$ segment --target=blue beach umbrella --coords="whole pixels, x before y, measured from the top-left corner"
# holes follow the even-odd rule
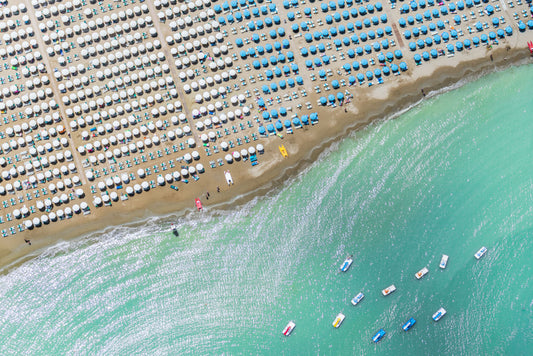
[[[348,80],[350,85],[353,85],[354,84],[356,80],[354,76],[352,75],[350,75]]]
[[[289,86],[289,87],[293,87],[295,86],[295,82],[294,79],[290,78],[289,79],[288,77],[287,82]]]
[[[292,121],[294,126],[299,127],[301,126],[301,123],[299,118],[298,117],[294,117]]]
[[[382,69],[383,74],[386,76],[388,76],[390,74],[390,70],[389,67],[385,66]]]
[[[399,65],[400,70],[402,71],[406,71],[408,68],[406,63],[405,62],[401,62]]]
[[[264,120],[268,120],[270,117],[270,115],[268,111],[263,111],[262,114],[262,116]]]
[[[357,78],[359,82],[360,83],[364,82],[364,75],[362,73],[358,73],[357,76]]]
[[[337,80],[333,80],[331,83],[331,84],[333,88],[334,89],[338,89],[340,86],[339,81]]]
[[[335,101],[335,96],[333,94],[329,94],[328,96],[328,100],[330,103],[334,103]]]
[[[438,56],[438,51],[436,49],[432,49],[430,52],[432,58],[437,58]]]
[[[358,61],[354,61],[353,63],[352,61],[352,67],[354,70],[358,70],[360,67],[360,65]]]

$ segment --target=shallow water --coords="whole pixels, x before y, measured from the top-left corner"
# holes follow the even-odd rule
[[[168,232],[168,219],[153,219],[140,228],[121,227],[78,241],[61,244],[0,278],[0,354],[382,354],[527,354],[533,344],[532,256],[533,252],[533,166],[532,162],[533,106],[530,87],[533,80],[533,65],[493,74],[421,104],[397,119],[375,124],[334,146],[311,167],[281,189],[234,212],[206,212],[182,222],[179,238]],[[344,257],[354,254],[354,263],[347,273],[338,272]],[[298,324],[290,337],[282,337],[281,332],[290,319]],[[371,342],[372,335],[382,327],[388,333],[378,345]],[[347,315],[340,329],[334,329],[331,324],[339,311]],[[431,316],[441,305],[449,312],[436,324]],[[401,325],[412,316],[418,321],[409,333],[401,330]],[[366,294],[364,300],[354,308],[349,302],[360,290]],[[479,261],[472,256],[482,246],[488,246],[488,254]],[[398,290],[386,298],[381,295],[381,290],[394,283]],[[426,265],[430,273],[420,281],[413,275]],[[443,252],[451,257],[444,271],[438,267]]]

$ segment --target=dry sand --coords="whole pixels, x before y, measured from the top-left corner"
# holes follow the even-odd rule
[[[525,45],[527,41],[532,39],[531,30],[520,34],[514,25],[514,35],[491,49],[482,46],[456,53],[453,57],[442,56],[416,67],[408,48],[396,46],[391,49],[402,49],[409,70],[398,76],[388,76],[382,85],[345,87],[354,97],[350,103],[336,108],[317,106],[317,100],[322,94],[315,94],[311,88],[324,82],[311,82],[309,75],[314,71],[307,70],[301,56],[297,56],[300,74],[304,79],[308,97],[281,105],[290,106],[295,114],[297,103],[311,102],[314,107],[310,110],[301,109],[300,113],[317,112],[320,120],[318,125],[296,129],[293,134],[284,134],[283,139],[277,137],[261,138],[250,143],[264,145],[266,154],[258,155],[259,164],[253,167],[247,162],[237,162],[212,169],[208,163],[211,159],[197,148],[191,148],[148,162],[147,166],[157,165],[180,156],[195,149],[200,151],[201,161],[206,168],[206,173],[199,175],[199,180],[188,179],[189,183],[174,183],[179,187],[179,191],[170,190],[169,183],[123,201],[112,202],[112,206],[96,207],[92,205],[93,196],[98,196],[100,192],[92,194],[89,187],[99,181],[87,181],[82,162],[87,157],[74,154],[87,201],[91,208],[91,215],[75,215],[69,219],[28,230],[0,239],[0,266],[12,267],[14,263],[30,258],[47,246],[111,226],[140,221],[148,217],[169,214],[197,214],[193,199],[200,197],[207,211],[218,209],[238,209],[239,205],[279,187],[287,178],[296,174],[311,163],[332,143],[373,121],[392,117],[423,99],[422,88],[426,95],[433,95],[441,89],[450,87],[459,82],[465,82],[488,72],[513,65],[527,63],[531,60]],[[177,84],[179,71],[175,68],[169,48],[165,48],[164,39],[171,32],[166,24],[157,22],[157,11],[154,4],[149,3],[150,15],[153,19],[173,76]],[[201,106],[193,101],[194,95],[184,95],[182,84],[178,84],[179,97],[183,104],[183,111],[192,123],[191,110]],[[70,132],[70,148],[75,154],[75,148],[86,143],[81,139],[81,130]],[[48,68],[60,67],[56,57],[47,58],[44,49],[48,46],[39,38],[41,51]],[[302,37],[291,40],[291,50],[296,53],[301,46],[308,46]],[[229,140],[258,131],[254,120],[254,127],[221,139]],[[389,24],[396,23],[400,15],[386,6],[383,11],[389,16]],[[231,172],[235,185],[227,186],[223,173],[228,168]],[[62,96],[55,81],[51,77],[55,100],[59,103]],[[327,80],[343,78],[336,73],[342,64],[333,62],[330,67],[335,74]],[[285,146],[289,154],[289,158],[283,158],[277,148],[281,143]],[[192,124],[193,137],[199,142],[199,133]],[[223,42],[232,41],[243,34],[228,36]],[[153,148],[152,152],[172,144],[167,142]],[[63,118],[67,118],[65,105],[59,107]],[[278,3],[282,19],[287,11]],[[407,45],[406,41],[395,38],[396,43]],[[222,151],[214,158],[223,158],[226,153]],[[139,167],[135,165],[128,172],[135,172]],[[258,81],[254,86],[260,88],[263,83]],[[290,34],[290,23],[284,26]],[[31,239],[31,247],[23,239]],[[208,201],[205,196],[206,192],[211,192]],[[32,23],[38,23],[34,13]],[[216,193],[217,187],[221,187],[221,193]],[[229,84],[240,82],[237,78]],[[249,83],[247,90],[255,87]],[[69,119],[63,123],[68,126]]]

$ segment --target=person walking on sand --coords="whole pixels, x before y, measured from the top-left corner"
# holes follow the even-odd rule
[[[217,186],[217,193],[220,193],[220,188],[221,187]]]

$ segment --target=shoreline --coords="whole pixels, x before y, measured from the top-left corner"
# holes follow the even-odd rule
[[[356,90],[354,101],[347,106],[348,113],[336,113],[329,126],[323,113],[335,109],[325,108],[318,108],[319,114],[322,118],[319,124],[323,130],[306,132],[306,140],[300,135],[292,135],[282,140],[271,140],[265,144],[265,152],[277,150],[277,145],[283,142],[289,153],[289,158],[284,161],[279,155],[265,156],[258,156],[261,161],[260,169],[252,172],[243,168],[232,168],[232,174],[236,184],[218,194],[213,189],[222,182],[213,175],[202,177],[202,186],[181,191],[167,200],[168,191],[158,190],[148,193],[153,203],[124,205],[122,209],[113,208],[113,214],[106,214],[106,207],[93,212],[88,220],[65,226],[51,224],[38,230],[40,238],[33,238],[31,247],[19,239],[6,239],[0,247],[0,273],[6,273],[23,263],[40,255],[47,249],[65,241],[83,240],[94,234],[105,234],[106,229],[120,226],[133,227],[145,224],[150,219],[175,216],[179,218],[196,214],[193,202],[199,189],[206,187],[213,192],[210,200],[201,199],[209,213],[217,215],[221,211],[227,211],[243,205],[283,187],[287,180],[294,179],[332,146],[372,123],[395,118],[428,99],[461,86],[491,73],[530,63],[532,59],[527,49],[507,49],[502,46],[482,54],[472,53],[474,58],[459,61],[455,59],[433,65],[422,66],[421,73],[402,75],[401,80],[367,89],[362,94]],[[355,106],[355,103],[364,101],[363,105]],[[420,89],[424,89],[425,97],[421,93]],[[343,125],[333,125],[341,121]],[[516,41],[523,36],[517,35]],[[493,60],[489,61],[489,52]],[[411,59],[410,65],[415,66]]]

